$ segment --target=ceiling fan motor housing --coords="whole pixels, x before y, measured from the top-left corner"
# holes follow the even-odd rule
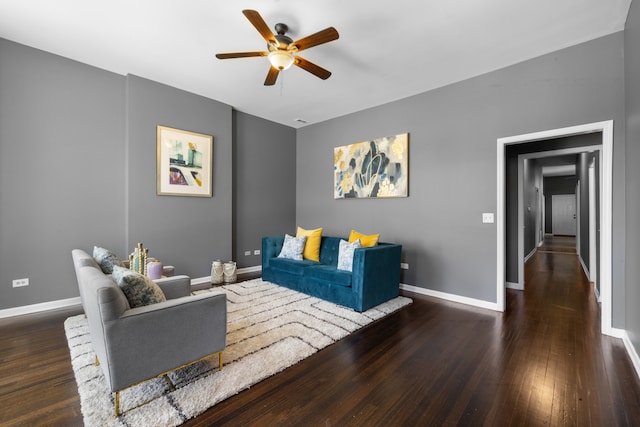
[[[268,46],[269,52],[277,48],[283,50],[288,48],[288,46],[294,41],[290,37],[284,34],[288,31],[288,25],[281,23],[275,25],[276,34],[274,36],[278,43],[278,46],[271,46],[269,43]]]

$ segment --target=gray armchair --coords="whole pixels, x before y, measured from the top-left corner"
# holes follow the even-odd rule
[[[124,389],[215,354],[219,357],[219,367],[222,368],[222,352],[226,346],[227,314],[225,294],[212,294],[190,295],[190,279],[186,276],[175,276],[155,281],[162,289],[167,301],[142,307],[130,308],[127,298],[110,276],[104,274],[91,255],[80,249],[73,249],[72,255],[83,307],[88,320],[93,347],[110,389],[116,393],[115,413],[119,416],[119,392]]]

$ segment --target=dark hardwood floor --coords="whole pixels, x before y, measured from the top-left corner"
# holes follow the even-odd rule
[[[238,425],[375,426],[436,426],[441,425],[532,426],[640,426],[640,382],[620,340],[600,335],[600,311],[568,238],[553,238],[526,265],[526,291],[507,290],[508,311],[503,314],[404,292],[415,300],[412,305],[348,337],[284,371],[220,403],[184,426]],[[82,425],[79,401],[69,359],[62,323],[66,317],[79,313],[79,308],[0,320],[0,425]]]

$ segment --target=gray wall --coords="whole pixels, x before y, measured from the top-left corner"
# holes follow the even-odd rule
[[[640,179],[640,116],[640,5],[638,1],[633,1],[630,8],[625,31],[625,66],[626,86],[627,130],[628,149],[626,155],[627,169],[626,207],[627,217],[626,230],[627,234],[626,245],[626,254],[628,261],[626,265],[626,328],[628,335],[636,350],[640,354],[640,311],[637,307],[640,303],[640,242]]]
[[[127,79],[126,129],[128,176],[127,234],[125,239],[127,250],[122,256],[129,254],[139,241],[150,250],[150,255],[176,267],[176,272],[194,277],[209,276],[212,259],[231,259],[232,219],[232,109],[228,105],[200,96],[138,77],[129,75]],[[166,126],[213,136],[213,198],[174,196],[160,196],[156,194],[156,143],[157,125]]]
[[[0,41],[0,309],[75,297],[78,293],[70,252],[72,248],[100,244],[120,252],[126,249],[124,237],[126,216],[125,203],[125,117],[124,113],[125,93],[124,77],[4,40]],[[30,286],[12,289],[12,279],[30,278]]]
[[[240,267],[260,265],[260,256],[239,256],[246,250],[259,249],[262,235],[295,232],[295,129],[231,110],[229,105],[132,75],[122,76],[5,40],[0,38],[0,309],[10,308],[76,297],[78,292],[70,254],[72,248],[82,248],[91,252],[93,245],[108,247],[124,259],[139,241],[150,249],[151,255],[175,266],[178,272],[195,278],[208,276],[213,259],[237,259]],[[213,136],[213,198],[156,196],[156,125],[178,128]],[[29,287],[12,289],[12,279],[30,278]]]
[[[295,233],[295,205],[296,177],[295,172],[296,150],[296,133],[295,129],[234,110],[234,226],[233,253],[239,267],[261,266],[261,255],[254,255],[254,249],[261,249],[261,236],[290,234]],[[244,256],[245,251],[250,251],[252,255]]]
[[[367,232],[381,232],[381,240],[402,243],[404,261],[410,264],[402,279],[407,284],[491,302],[496,302],[496,225],[481,224],[481,212],[496,212],[496,140],[502,137],[611,119],[615,120],[614,185],[613,240],[614,325],[623,325],[624,319],[624,261],[624,117],[623,33],[617,33],[429,92],[300,129],[298,133],[297,160],[297,223],[311,227],[324,226],[329,234],[345,236],[352,227]],[[333,200],[332,159],[333,147],[407,131],[410,135],[410,196],[404,199],[370,200]]]

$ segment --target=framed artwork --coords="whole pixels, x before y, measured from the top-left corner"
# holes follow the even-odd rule
[[[409,180],[408,161],[408,133],[394,135],[334,148],[334,199],[408,197],[408,184]]]
[[[157,126],[157,195],[212,197],[212,180],[213,140],[212,136],[161,126]]]

